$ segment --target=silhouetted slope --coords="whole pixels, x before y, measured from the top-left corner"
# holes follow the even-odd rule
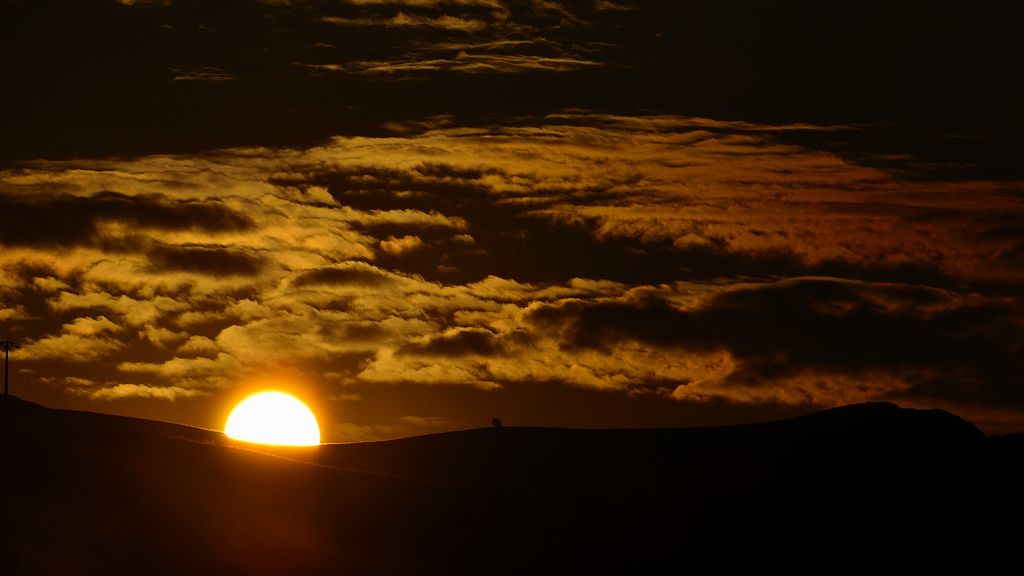
[[[946,412],[906,410],[887,403],[850,406],[781,422],[717,428],[650,430],[577,430],[500,427],[377,442],[277,451],[313,465],[229,446],[220,433],[154,422],[47,409],[14,400],[5,419],[0,501],[4,513],[0,573],[99,574],[624,574],[745,569],[832,572],[977,568],[1011,557],[1020,539],[1022,435],[987,439],[970,424]]]
[[[13,396],[7,396],[8,412],[12,424],[19,430],[42,430],[57,427],[61,428],[104,429],[166,436],[201,442],[218,442],[224,439],[223,432],[153,420],[70,410],[62,410],[46,408],[34,403],[25,401]],[[0,396],[0,418],[4,415],[3,407],[4,399]]]
[[[323,446],[318,454],[321,463],[489,487],[499,496],[476,514],[479,540],[472,548],[483,551],[475,567],[516,565],[529,574],[536,569],[516,551],[554,547],[565,571],[579,566],[605,573],[627,573],[641,565],[653,569],[675,557],[688,566],[709,564],[721,569],[758,567],[762,564],[824,568],[830,557],[846,556],[851,565],[864,566],[889,556],[910,566],[951,561],[974,562],[973,553],[986,548],[994,516],[1010,517],[1005,504],[1020,511],[1020,500],[1002,502],[1013,490],[1009,484],[992,490],[1003,477],[997,467],[1006,458],[990,453],[989,441],[972,424],[944,411],[903,410],[892,404],[872,403],[834,409],[786,421],[730,427],[652,430],[578,430],[500,427],[371,443]],[[521,519],[513,527],[506,523],[511,516]]]
[[[52,411],[20,402],[4,433],[3,474],[0,483],[0,504],[4,512],[0,574],[306,574],[445,573],[448,568],[430,563],[447,560],[458,517],[445,512],[458,506],[461,496],[454,490],[428,484],[330,470],[254,452],[206,443],[206,434],[180,426],[176,438],[152,433],[154,429],[166,431],[159,423],[136,421],[139,430],[131,430],[126,419]]]
[[[709,428],[609,430],[583,430],[506,427],[437,434],[382,442],[323,445],[317,461],[331,465],[494,488],[551,491],[593,489],[644,483],[658,477],[713,490],[745,487],[781,472],[783,467],[809,460],[819,463],[840,460],[847,464],[907,456],[922,450],[957,449],[985,442],[985,436],[971,424],[945,411],[905,410],[889,403],[871,403],[839,408],[781,422]]]

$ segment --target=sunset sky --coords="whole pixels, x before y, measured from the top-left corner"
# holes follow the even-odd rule
[[[490,425],[493,416],[510,425],[581,427],[705,426],[769,420],[867,400],[950,410],[991,433],[1024,431],[1024,171],[1020,20],[1007,3],[890,3],[543,0],[153,0],[1,0],[0,7],[0,331],[22,347],[11,353],[11,393],[43,405],[168,420],[221,430],[232,405],[256,390],[281,389],[297,395],[317,413],[324,442],[372,440]]]

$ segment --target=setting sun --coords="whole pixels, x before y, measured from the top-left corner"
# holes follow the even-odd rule
[[[277,445],[308,446],[320,444],[320,434],[317,422],[311,410],[294,397],[280,392],[262,392],[246,398],[234,408],[226,423],[225,434],[234,439],[257,443]]]

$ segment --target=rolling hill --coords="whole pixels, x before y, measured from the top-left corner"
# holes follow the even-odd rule
[[[1024,434],[987,438],[972,425],[947,412],[910,410],[884,403],[852,405],[779,422],[714,428],[619,430],[580,430],[506,427],[462,431],[379,442],[323,445],[313,448],[268,448],[230,441],[222,433],[160,422],[46,408],[11,397],[4,407],[0,481],[0,574],[628,574],[780,568],[796,572],[919,571],[927,568],[972,570],[1013,557],[1022,534]]]

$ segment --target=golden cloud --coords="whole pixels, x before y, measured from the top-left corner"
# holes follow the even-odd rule
[[[804,130],[839,137],[851,127],[775,126],[662,116],[632,118],[572,112],[517,126],[456,128],[434,121],[403,128],[405,136],[337,138],[307,150],[243,148],[189,156],[151,156],[134,159],[31,162],[0,173],[0,199],[32,237],[2,236],[3,323],[31,335],[20,352],[25,360],[108,361],[129,348],[147,356],[113,361],[117,369],[190,390],[225,386],[239,373],[278,364],[301,364],[346,384],[457,384],[493,389],[523,382],[554,382],[591,389],[661,395],[679,399],[826,405],[885,397],[953,401],[953,390],[988,390],[972,403],[1019,402],[1005,375],[1019,366],[1024,310],[1017,296],[984,292],[984,282],[1016,283],[1024,280],[1021,183],[906,178],[822,149],[792,144],[780,135]],[[893,333],[916,339],[922,354],[898,360],[873,343]],[[937,287],[893,280],[908,269],[941,281]],[[760,278],[713,271],[744,269],[734,262],[764,265]],[[544,245],[545,238],[572,238],[566,255]],[[45,219],[56,206],[66,210],[62,227],[48,227]],[[560,270],[579,261],[591,266],[590,277]],[[876,281],[839,279],[836,269]],[[839,341],[845,357],[820,342]],[[175,395],[122,388],[159,398]]]

